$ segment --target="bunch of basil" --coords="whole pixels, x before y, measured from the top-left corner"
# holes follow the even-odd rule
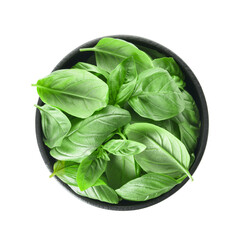
[[[165,57],[153,50],[146,53],[130,43],[119,39],[103,38],[92,48],[80,49],[80,51],[95,51],[96,66],[88,63],[80,62],[70,69],[56,71],[34,84],[37,88],[38,94],[45,105],[37,107],[41,113],[44,142],[50,149],[50,154],[57,160],[54,166],[54,171],[51,176],[55,175],[72,188],[77,194],[109,203],[116,204],[122,199],[133,201],[143,201],[157,197],[173,188],[187,177],[192,178],[188,170],[194,160],[194,152],[199,134],[200,122],[197,106],[189,93],[184,89],[185,85],[183,73],[173,58]]]

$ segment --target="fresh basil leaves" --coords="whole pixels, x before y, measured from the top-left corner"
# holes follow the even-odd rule
[[[110,160],[108,163],[106,171],[106,175],[108,180],[108,185],[114,189],[120,188],[123,185],[129,181],[138,177],[137,172],[136,174],[134,158],[133,156],[124,156],[114,155],[110,155]]]
[[[167,192],[173,188],[174,186],[178,184],[178,181],[173,178],[170,177],[162,174],[152,173],[148,173],[136,179],[135,179],[128,182],[124,185],[118,189],[116,191],[118,195],[124,199],[132,201],[145,201],[150,199],[155,198]]]
[[[136,65],[133,57],[129,57],[121,62],[110,74],[109,78],[107,82],[107,83],[109,87],[109,104],[117,104],[122,106],[125,102],[129,99],[133,92],[137,81],[137,76]]]
[[[125,59],[132,56],[135,60],[136,66],[138,73],[139,73],[145,70],[153,67],[153,64],[151,58],[144,52],[140,50],[135,46],[132,44],[120,39],[108,38],[104,38],[99,41],[95,47],[91,48],[86,48],[80,49],[81,52],[88,51],[94,51],[95,53],[96,60],[97,64],[97,66],[109,72],[110,72],[116,68],[118,64],[119,64]]]
[[[94,65],[87,63],[81,62],[79,62],[71,68],[76,69],[82,69],[87,71],[91,73],[105,81],[109,78],[109,73]]]
[[[140,74],[134,91],[132,95],[129,100],[130,105],[140,116],[151,119],[156,121],[163,120],[170,118],[178,114],[183,111],[185,106],[183,98],[181,92],[167,71],[160,68],[155,68],[144,71]]]
[[[91,116],[83,120],[79,119],[75,124],[71,130],[71,134],[66,137],[63,141],[61,146],[52,149],[50,153],[53,157],[59,160],[65,160],[72,161],[81,162],[81,160],[88,156],[96,150],[102,144],[109,134],[130,122],[131,117],[128,111],[114,106],[108,105],[107,107],[95,113]]]
[[[71,124],[68,118],[58,109],[49,105],[45,104],[44,106],[40,106],[34,105],[40,110],[42,122],[41,120],[42,125],[42,129],[45,137],[44,142],[49,148],[60,146],[64,138],[68,133],[71,127]]]
[[[56,160],[51,177],[55,176],[65,183],[78,195],[113,204],[117,204],[123,199],[130,201],[145,201],[159,196],[169,191],[187,177],[192,178],[189,170],[195,159],[195,152],[200,132],[201,123],[197,106],[191,95],[184,89],[186,84],[184,74],[175,60],[153,49],[142,46],[136,46],[121,39],[103,38],[93,48],[80,49],[80,51],[94,51],[96,62],[93,58],[87,62],[77,62],[71,69],[57,70],[34,84],[41,99],[45,103],[42,107],[35,105],[41,113],[42,129],[44,136],[43,141],[49,149],[51,156]]]
[[[94,184],[100,177],[105,171],[107,166],[107,161],[104,159],[100,157],[98,159],[97,154],[92,154],[84,159],[79,166],[76,179],[79,187],[81,191],[83,191],[94,185]]]
[[[114,155],[123,156],[127,156],[136,155],[140,153],[145,150],[146,146],[145,145],[140,143],[140,142],[128,140],[123,140],[113,139],[109,141],[102,147],[104,148],[105,150]]]
[[[172,177],[177,178],[183,174],[187,174],[191,179],[191,176],[188,170],[190,162],[190,157],[188,152],[186,148],[182,142],[170,133],[164,129],[149,123],[138,123],[130,125],[126,128],[125,133],[129,139],[140,142],[146,146],[146,150],[135,156],[136,160],[143,170],[147,172],[152,172],[164,174]]]
[[[108,88],[107,84],[97,77],[90,73],[85,70],[75,69],[70,69],[66,70],[59,70],[52,73],[48,76],[38,81],[36,85],[38,93],[40,97],[43,102],[56,107],[74,116],[81,118],[86,118],[90,116],[95,112],[107,106],[108,100]]]

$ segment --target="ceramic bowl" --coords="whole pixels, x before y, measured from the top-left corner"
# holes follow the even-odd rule
[[[115,35],[110,37],[117,38],[125,40],[138,46],[140,49],[145,50],[146,47],[157,51],[168,57],[173,57],[181,68],[185,76],[186,90],[191,94],[195,101],[199,110],[201,122],[200,134],[195,152],[195,160],[190,169],[190,173],[193,175],[201,160],[206,146],[208,135],[208,129],[209,125],[207,105],[203,91],[195,75],[184,61],[172,51],[158,43],[141,37],[125,35]],[[120,201],[120,203],[116,205],[106,203],[80,196],[74,192],[64,183],[56,177],[55,177],[65,188],[80,199],[92,205],[106,209],[123,211],[124,210],[135,210],[151,206],[166,199],[172,195],[185,185],[189,178],[187,178],[168,192],[154,199],[142,202]],[[83,44],[78,47],[61,60],[53,70],[65,69],[70,68],[78,62],[85,62],[94,63],[94,52],[80,52],[79,48],[89,48],[95,46],[101,38],[99,38]],[[38,145],[43,159],[46,165],[51,172],[53,171],[53,166],[56,160],[49,154],[49,148],[46,147],[43,141],[43,134],[41,124],[41,117],[39,111],[36,109],[36,133]],[[43,102],[39,98],[38,105],[43,105]]]

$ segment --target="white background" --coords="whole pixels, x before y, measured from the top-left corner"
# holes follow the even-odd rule
[[[112,239],[240,239],[239,227],[240,203],[239,191],[240,173],[240,122],[239,118],[240,80],[240,51],[239,42],[240,18],[238,1],[150,1],[103,1],[59,1],[36,1],[1,1],[0,8],[0,83],[0,122],[1,153],[0,180],[0,238],[5,240],[12,239]],[[154,206],[141,210],[126,212],[109,211],[90,206],[76,198],[62,188],[56,180],[48,178],[49,173],[42,160],[36,142],[34,125],[35,111],[34,105],[38,98],[36,90],[30,85],[48,74],[63,57],[83,43],[95,38],[114,34],[123,34],[136,35],[151,39],[171,49],[187,63],[196,75],[205,93],[209,109],[210,121],[210,130],[207,148],[201,163],[194,175],[194,182],[189,182],[179,191],[168,199]]]

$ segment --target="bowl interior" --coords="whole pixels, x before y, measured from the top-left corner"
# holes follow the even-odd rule
[[[206,101],[201,87],[197,79],[191,70],[175,53],[163,46],[150,40],[134,36],[118,35],[113,36],[107,36],[125,40],[138,46],[138,48],[147,52],[145,48],[149,48],[163,54],[168,57],[173,57],[181,68],[185,76],[186,85],[186,89],[193,97],[198,107],[201,121],[201,125],[200,134],[195,152],[195,160],[190,169],[190,173],[193,174],[200,162],[206,146],[208,133],[208,114]],[[116,205],[111,204],[98,201],[98,200],[89,199],[78,195],[74,192],[64,183],[56,177],[57,180],[66,188],[79,198],[95,206],[107,209],[116,210],[134,210],[150,206],[163,200],[170,196],[181,188],[188,180],[188,178],[176,186],[168,192],[154,199],[143,202],[133,202],[125,200]],[[66,69],[70,68],[78,62],[86,62],[95,64],[94,52],[80,52],[79,49],[81,48],[94,47],[101,38],[98,38],[81,45],[70,53],[57,64],[53,71],[61,69]],[[54,163],[56,160],[49,154],[49,150],[43,142],[43,134],[41,124],[41,117],[39,111],[36,111],[36,133],[38,145],[42,156],[45,163],[52,173]],[[44,105],[40,98],[37,105]]]

